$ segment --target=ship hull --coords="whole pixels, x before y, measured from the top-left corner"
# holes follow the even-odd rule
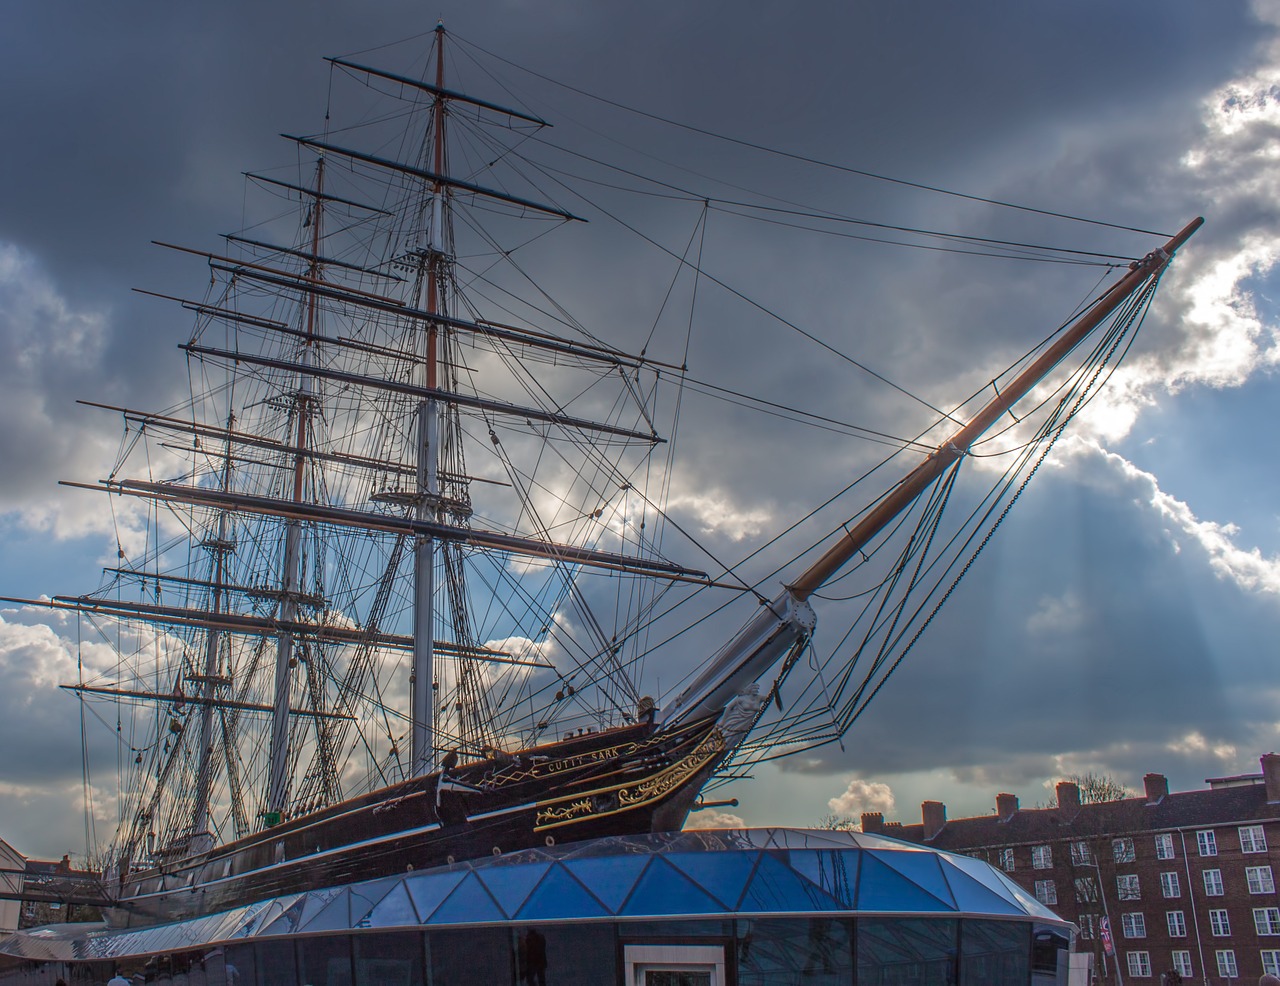
[[[713,717],[669,733],[642,725],[583,735],[513,754],[505,754],[399,784],[281,824],[207,852],[129,874],[108,917],[114,926],[132,926],[186,919],[275,897],[539,846],[616,835],[680,829],[701,788],[726,753],[725,740]]]

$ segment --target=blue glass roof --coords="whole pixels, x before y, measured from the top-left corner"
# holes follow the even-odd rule
[[[262,936],[405,927],[451,927],[508,922],[709,918],[743,915],[873,914],[912,917],[988,917],[1066,924],[996,869],[978,860],[907,844],[886,837],[827,830],[755,829],[694,831],[612,838],[534,849],[345,886],[286,896],[175,924],[116,932],[99,925],[65,925],[0,936],[0,954],[39,959],[121,958]]]

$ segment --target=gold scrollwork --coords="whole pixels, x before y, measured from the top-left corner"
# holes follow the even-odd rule
[[[568,821],[583,815],[593,813],[592,802],[587,797],[577,801],[556,807],[552,807],[541,810],[537,813],[536,822],[537,826],[553,823]]]

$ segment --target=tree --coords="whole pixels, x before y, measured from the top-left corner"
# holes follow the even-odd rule
[[[829,813],[820,818],[815,827],[821,829],[845,831],[857,831],[858,825],[851,817]]]
[[[1068,775],[1065,780],[1075,783],[1079,789],[1081,804],[1089,804],[1119,801],[1136,795],[1110,775],[1090,773]]]

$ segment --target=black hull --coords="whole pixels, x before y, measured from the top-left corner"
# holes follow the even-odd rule
[[[407,781],[279,825],[202,854],[129,875],[109,916],[113,925],[130,926],[185,919],[275,897],[560,842],[679,829],[700,790],[725,753],[725,740],[712,719],[668,733],[643,725],[589,734],[459,767],[447,772]]]

